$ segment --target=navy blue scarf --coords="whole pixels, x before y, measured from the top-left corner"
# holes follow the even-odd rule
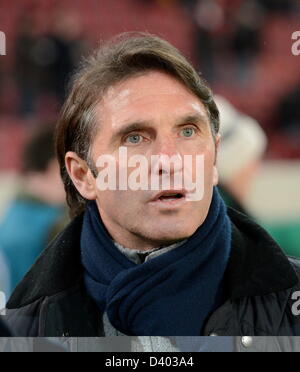
[[[231,224],[226,207],[216,188],[207,220],[186,243],[175,249],[140,265],[133,263],[115,247],[101,220],[95,202],[90,203],[85,214],[81,241],[82,261],[85,271],[85,283],[88,294],[94,299],[102,313],[106,312],[111,323],[115,328],[126,335],[147,336],[200,336],[205,321],[219,303],[220,288],[231,250]]]

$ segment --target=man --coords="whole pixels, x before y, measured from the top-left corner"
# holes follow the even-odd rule
[[[299,319],[293,312],[295,301],[293,295],[299,288],[299,263],[289,261],[268,234],[242,214],[226,208],[217,190],[218,176],[216,162],[220,139],[219,132],[219,113],[211,92],[205,83],[183,56],[167,42],[149,34],[120,38],[104,47],[85,64],[75,77],[57,128],[56,142],[61,171],[73,220],[69,227],[51,244],[19,286],[8,303],[8,318],[19,336],[83,336],[87,337],[128,335],[135,336],[193,336],[210,335],[233,336],[266,335],[300,335]],[[149,178],[162,180],[167,176],[174,176],[174,183],[166,189],[160,185],[158,189],[144,187]],[[180,189],[175,181],[175,174],[183,170],[191,177]],[[149,166],[146,173],[136,174],[136,159],[142,157]],[[116,164],[117,174],[104,176],[104,162]],[[141,182],[143,188],[125,187],[120,175],[128,171],[124,181]],[[205,160],[179,167],[180,162],[167,163],[169,159]],[[196,179],[200,190],[196,197],[188,186]],[[129,159],[128,163],[118,154],[125,149]],[[115,187],[103,187],[107,177]]]
[[[3,255],[8,267],[9,277],[9,288],[14,289],[27,272],[44,249],[57,233],[57,230],[61,231],[61,225],[66,218],[64,205],[65,201],[64,189],[60,178],[58,162],[55,156],[54,143],[54,131],[53,126],[36,130],[30,137],[24,148],[22,159],[22,177],[20,188],[16,196],[9,206],[0,224],[0,255]],[[10,296],[9,289],[3,289],[7,296]]]

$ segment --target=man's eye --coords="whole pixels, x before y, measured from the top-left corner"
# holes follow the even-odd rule
[[[133,135],[131,135],[126,138],[125,141],[127,143],[133,144],[137,144],[141,142],[142,138],[142,136],[137,134]]]
[[[183,136],[188,138],[193,136],[195,133],[195,129],[191,127],[187,127],[189,128],[184,128],[181,132]]]

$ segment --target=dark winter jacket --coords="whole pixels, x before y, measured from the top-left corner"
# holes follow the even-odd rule
[[[300,291],[300,262],[294,259],[288,259],[277,245],[263,229],[240,213],[230,209],[229,215],[233,225],[233,237],[231,257],[224,278],[224,285],[228,300],[207,319],[204,335],[235,336],[291,336],[300,335],[300,317],[297,313],[296,291]],[[37,336],[54,337],[104,337],[102,317],[96,305],[87,294],[83,281],[83,273],[80,254],[80,241],[82,222],[82,216],[74,220],[45,251],[17,288],[7,306],[7,320],[18,337],[33,337]],[[292,348],[287,341],[286,352]]]

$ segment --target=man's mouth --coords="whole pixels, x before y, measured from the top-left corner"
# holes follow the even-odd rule
[[[151,201],[152,202],[153,202],[160,203],[158,202],[167,203],[176,203],[185,200],[186,196],[186,192],[184,191],[175,191],[171,190],[169,191],[165,191],[161,192],[154,197]]]

